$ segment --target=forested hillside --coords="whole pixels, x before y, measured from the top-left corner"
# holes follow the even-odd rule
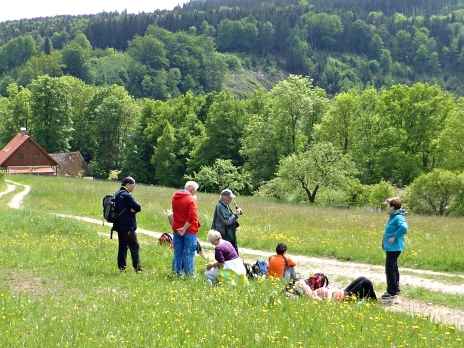
[[[446,170],[461,171],[464,162],[463,139],[460,129],[464,71],[464,7],[460,1],[300,0],[253,1],[249,0],[192,0],[181,8],[142,14],[104,13],[93,16],[63,16],[0,23],[0,144],[4,144],[23,126],[49,152],[80,151],[89,163],[96,177],[105,178],[121,171],[120,175],[133,174],[139,182],[179,187],[186,178],[201,180],[203,189],[215,191],[228,186],[243,193],[255,192],[284,199],[339,204],[365,204],[366,198],[365,186],[387,181],[398,186],[408,185],[421,175]]]

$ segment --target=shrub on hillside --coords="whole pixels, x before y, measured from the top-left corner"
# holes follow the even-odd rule
[[[436,169],[429,173],[421,175],[410,184],[406,198],[406,202],[411,211],[421,214],[449,216],[447,215],[463,215],[464,211],[463,201],[464,197],[464,175],[455,173],[451,171],[439,169]]]

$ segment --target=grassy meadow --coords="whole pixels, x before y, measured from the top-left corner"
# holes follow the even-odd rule
[[[257,281],[244,288],[208,285],[201,276],[204,260],[196,258],[197,280],[173,277],[169,271],[173,252],[149,236],[138,234],[142,249],[141,258],[146,270],[143,274],[119,273],[116,264],[117,242],[101,236],[98,232],[108,232],[108,227],[54,216],[49,213],[64,213],[101,219],[101,201],[103,196],[118,189],[118,183],[73,179],[14,176],[6,178],[33,186],[21,210],[9,209],[7,204],[13,193],[2,196],[0,211],[2,242],[0,246],[0,338],[2,347],[240,347],[459,347],[463,345],[464,333],[451,326],[431,323],[428,318],[386,311],[378,304],[337,303],[285,297],[281,293],[284,283],[277,281]],[[377,264],[383,263],[380,241],[386,214],[282,204],[273,201],[247,197],[237,197],[236,201],[243,209],[239,242],[241,246],[272,251],[278,241],[287,242],[292,254],[328,256]],[[411,227],[407,242],[408,250],[401,258],[401,265],[405,266],[462,273],[462,245],[463,230],[461,220],[409,216],[408,221]],[[160,232],[169,230],[166,217],[173,189],[138,185],[133,194],[142,205],[142,211],[138,216],[139,227]],[[218,196],[199,192],[198,196],[202,228],[199,238],[205,240]]]
[[[234,201],[243,208],[244,213],[240,218],[239,246],[263,250],[274,251],[277,242],[284,242],[288,245],[290,253],[312,256],[322,256],[375,264],[384,264],[384,254],[381,249],[381,241],[384,227],[387,217],[386,213],[369,213],[362,209],[348,210],[280,203],[274,200],[254,197],[237,197]],[[407,236],[406,249],[401,258],[401,267],[464,273],[464,243],[455,243],[464,239],[464,219],[408,215],[407,219],[410,229]],[[102,215],[101,201],[104,195],[116,191],[120,183],[104,181],[89,181],[78,179],[54,178],[26,176],[13,176],[15,181],[34,186],[24,201],[24,208],[47,213],[62,213],[85,216],[100,219]],[[166,215],[170,207],[173,188],[138,185],[132,194],[142,205],[142,212],[137,215],[139,227],[159,232],[170,231]],[[202,225],[199,238],[204,241],[210,227],[215,205],[219,195],[198,192],[199,212]]]

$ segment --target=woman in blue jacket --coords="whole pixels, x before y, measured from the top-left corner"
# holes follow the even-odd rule
[[[408,231],[408,226],[405,220],[406,210],[401,209],[402,203],[399,197],[394,197],[387,200],[387,211],[389,215],[389,218],[386,224],[382,243],[382,247],[386,254],[385,268],[387,287],[387,291],[382,295],[382,299],[389,299],[395,297],[400,292],[399,281],[400,276],[397,261],[405,246],[404,236]]]

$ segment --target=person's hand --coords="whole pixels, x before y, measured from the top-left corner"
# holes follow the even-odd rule
[[[130,211],[133,213],[136,213],[136,209],[135,211],[132,207]]]
[[[186,233],[185,232],[183,228],[179,228],[176,230],[179,235],[182,236]]]
[[[206,270],[211,270],[209,269],[213,268],[213,264],[211,263],[209,263],[205,266]]]
[[[237,206],[236,213],[237,215],[241,215],[242,213],[242,209],[238,207]]]
[[[393,243],[395,240],[395,238],[393,237],[391,237],[388,239],[389,243]]]

